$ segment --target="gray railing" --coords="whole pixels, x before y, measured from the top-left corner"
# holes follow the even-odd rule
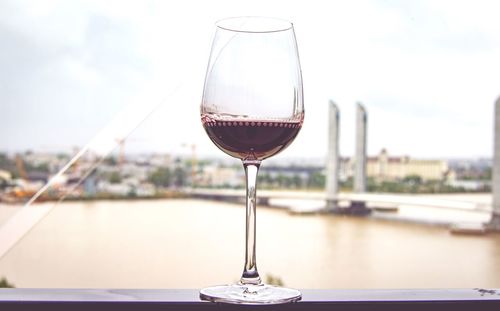
[[[267,305],[255,306],[218,304],[199,301],[198,290],[186,289],[38,289],[0,289],[0,310],[88,310],[92,311],[103,310],[244,310],[253,309],[276,310],[401,310],[423,310],[427,311],[438,310],[500,310],[500,290],[496,289],[437,289],[429,290],[425,289],[405,290],[302,290],[303,298],[301,302],[285,305]]]

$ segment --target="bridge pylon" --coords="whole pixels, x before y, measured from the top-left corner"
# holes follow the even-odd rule
[[[329,111],[328,116],[329,120],[328,135],[328,150],[326,168],[327,166],[326,179],[326,211],[335,211],[339,209],[338,204],[339,178],[339,123],[340,119],[339,110],[336,104],[331,99],[329,102]]]
[[[485,225],[489,230],[500,231],[500,96],[496,101],[494,111],[494,143],[493,141],[494,149],[493,156],[492,179],[492,184],[493,204],[492,214],[490,222]]]

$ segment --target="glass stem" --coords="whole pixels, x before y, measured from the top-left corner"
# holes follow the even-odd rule
[[[261,279],[258,273],[256,263],[256,183],[258,170],[261,162],[253,160],[253,161],[244,160],[243,164],[246,176],[246,239],[245,262],[244,270],[239,284],[248,285],[258,285],[262,284]]]

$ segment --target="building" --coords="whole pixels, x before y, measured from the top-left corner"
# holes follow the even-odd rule
[[[199,177],[198,185],[203,186],[226,187],[241,187],[245,185],[245,178],[244,171],[241,167],[236,168],[232,167],[219,167],[215,165],[211,165],[203,167],[203,171]]]
[[[447,162],[443,160],[419,159],[414,159],[407,156],[389,156],[386,149],[382,149],[378,155],[374,157],[368,157],[367,164],[367,176],[380,181],[387,180],[400,180],[409,176],[420,176],[424,180],[441,180],[446,179],[449,173],[449,170]]]
[[[12,179],[12,175],[9,171],[3,170],[0,169],[0,185],[3,182],[7,182],[11,180]]]

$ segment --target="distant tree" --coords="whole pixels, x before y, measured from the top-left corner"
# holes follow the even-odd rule
[[[158,187],[167,187],[171,186],[173,178],[172,173],[170,169],[165,167],[159,167],[148,177],[149,181]]]
[[[17,169],[14,160],[9,158],[6,153],[0,153],[0,169],[5,170],[11,173],[13,178],[15,178],[18,176],[17,171]]]
[[[119,172],[112,172],[109,177],[109,179],[108,179],[110,183],[115,184],[120,183],[122,180],[121,176]]]
[[[309,176],[307,184],[309,188],[323,188],[325,187],[326,179],[324,175],[319,172],[314,172],[316,173],[313,173]]]
[[[491,180],[492,178],[492,169],[493,168],[489,167],[487,168],[486,168],[482,175],[480,179],[483,180]]]
[[[134,187],[133,186],[127,194],[127,197],[132,198],[138,197],[137,196],[137,189]]]
[[[187,174],[185,170],[182,167],[178,166],[176,167],[175,168],[173,174],[173,178],[175,186],[180,187],[182,187],[186,185],[187,183]]]
[[[352,190],[353,188],[353,177],[348,177],[345,181],[341,181],[340,184],[340,188],[343,190]]]
[[[116,166],[118,162],[117,162],[116,158],[112,156],[107,156],[109,157],[106,157],[103,161],[104,164],[112,166]]]
[[[49,173],[50,171],[50,169],[48,163],[40,163],[40,164],[32,166],[30,166],[25,168],[29,171],[36,171],[40,172]]]
[[[285,186],[285,182],[286,176],[280,173],[276,176],[275,181],[279,187],[283,187]]]
[[[59,160],[69,160],[69,155],[68,155],[64,153],[57,153],[57,155],[56,155]]]
[[[403,182],[412,185],[418,185],[422,184],[422,177],[419,175],[411,174],[413,175],[407,175],[407,176],[403,178]]]
[[[258,175],[258,182],[266,186],[268,186],[272,184],[272,180],[271,176],[267,173],[262,173]]]
[[[301,188],[303,186],[303,182],[301,176],[297,174],[296,174],[292,176],[291,182],[292,186],[296,188]]]
[[[7,156],[8,155],[4,153],[0,153],[0,167],[3,167],[11,163],[11,162]]]
[[[280,286],[284,286],[284,282],[282,280],[279,276],[275,276],[271,274],[267,274],[266,277],[266,282],[264,283],[271,285]]]
[[[396,193],[400,193],[405,192],[405,185],[401,183],[392,181],[385,181],[381,182],[377,190],[383,192]]]
[[[367,188],[368,192],[374,192],[378,190],[379,186],[378,182],[372,177],[368,177],[367,180]],[[352,184],[351,187],[352,189]]]
[[[2,277],[0,280],[0,288],[13,288],[15,287],[14,284],[10,283],[5,277]]]

